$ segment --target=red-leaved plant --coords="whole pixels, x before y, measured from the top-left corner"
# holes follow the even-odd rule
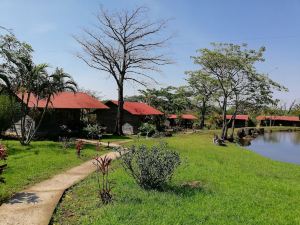
[[[77,141],[75,146],[76,148],[76,152],[78,157],[82,156],[81,155],[81,151],[82,151],[84,146],[84,142],[82,140],[78,140],[80,141]]]
[[[98,157],[98,156],[93,159],[96,160],[92,163],[97,167],[96,173],[97,175],[97,179],[99,196],[103,204],[107,204],[111,202],[113,200],[111,191],[112,189],[109,180],[109,167],[112,161],[112,159],[106,156],[102,157]]]
[[[2,144],[0,142],[0,160],[1,160],[5,161],[7,157],[7,152],[6,147]],[[2,164],[1,166],[0,164],[0,183],[5,183],[5,181],[3,177],[1,177],[2,173],[3,175],[4,170],[7,166],[7,164]]]

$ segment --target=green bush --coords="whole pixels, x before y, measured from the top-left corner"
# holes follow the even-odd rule
[[[148,123],[143,123],[139,128],[139,133],[140,135],[149,137],[153,135],[156,131],[156,127],[152,124]]]
[[[127,153],[122,155],[121,160],[122,160],[122,164],[125,169],[135,180],[139,186],[145,189],[160,189],[169,181],[170,181],[175,170],[181,163],[180,157],[178,153],[172,150],[168,149],[167,144],[158,144],[160,145],[155,145],[149,148],[143,145],[139,146],[133,146],[129,148]]]
[[[95,139],[96,138],[100,138],[102,133],[103,133],[103,128],[97,124],[91,125],[93,124],[88,124],[85,128],[83,128],[84,133],[85,131],[85,135],[89,138]]]
[[[12,124],[13,117],[17,115],[18,113],[18,105],[15,100],[6,95],[0,95],[0,133],[10,128]]]

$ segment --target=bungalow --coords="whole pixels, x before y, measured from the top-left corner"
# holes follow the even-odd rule
[[[49,104],[47,112],[38,131],[38,136],[43,136],[47,135],[56,136],[63,132],[61,128],[64,127],[68,128],[72,133],[78,133],[81,129],[81,122],[82,116],[84,112],[92,113],[96,110],[107,110],[108,108],[106,105],[99,101],[95,98],[85,93],[79,92],[75,93],[71,92],[62,92],[53,96]],[[29,101],[28,108],[37,108],[41,111],[46,105],[46,100],[40,100],[36,106],[37,100],[35,96],[31,96]],[[20,130],[20,121],[16,123],[16,128]],[[20,94],[18,96],[21,100],[21,96]],[[26,102],[27,98],[22,101]]]
[[[256,118],[259,123],[259,125],[264,126],[300,126],[300,120],[299,116],[258,116]]]
[[[254,126],[254,124],[250,119],[249,115],[236,115],[235,120],[234,126],[239,128],[240,127]],[[232,120],[233,115],[226,115],[226,119],[228,122],[231,118]],[[230,123],[229,126],[230,128],[232,125],[232,123]]]
[[[134,134],[138,133],[138,129],[143,123],[148,121],[151,119],[157,119],[164,114],[156,109],[144,103],[138,102],[131,102],[125,101],[124,104],[123,130],[124,134]],[[106,127],[106,131],[109,133],[113,133],[115,131],[116,117],[117,115],[118,101],[107,101],[106,106],[110,108],[107,110],[98,110],[97,113],[98,123],[102,126]]]
[[[168,122],[167,126],[173,127],[176,126],[182,126],[186,128],[192,128],[194,121],[198,119],[198,118],[191,114],[182,114],[178,116],[175,114],[170,114],[167,118]]]

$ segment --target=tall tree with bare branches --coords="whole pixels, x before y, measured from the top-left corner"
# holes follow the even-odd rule
[[[170,38],[165,36],[164,33],[166,26],[166,21],[162,20],[156,22],[148,21],[147,16],[147,9],[143,7],[139,7],[131,11],[124,10],[119,12],[111,13],[101,9],[97,17],[97,24],[94,30],[83,29],[83,37],[75,37],[76,41],[79,43],[83,51],[77,55],[81,59],[89,66],[98,70],[107,72],[116,81],[118,92],[118,106],[115,131],[116,135],[123,135],[122,129],[123,119],[124,91],[124,82],[131,81],[145,86],[149,80],[155,81],[147,72],[159,71],[159,67],[170,63],[170,61],[162,51]]]

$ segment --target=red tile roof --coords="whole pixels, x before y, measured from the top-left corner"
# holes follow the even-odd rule
[[[236,120],[245,120],[245,121],[249,120],[249,116],[247,115],[236,115]],[[226,115],[226,119],[230,120],[231,119],[233,115]]]
[[[180,117],[178,118],[189,120],[195,120],[198,118],[191,114],[183,114],[178,116]],[[167,117],[170,119],[176,119],[179,117],[175,114],[171,114]]]
[[[195,115],[189,114],[182,114],[181,117],[182,119],[191,120],[195,120],[198,118],[194,116]]]
[[[177,119],[179,117],[175,114],[171,114],[167,116],[169,117],[167,118],[172,119]]]
[[[136,102],[126,102],[128,101],[124,102],[124,110],[125,110],[134,115],[163,115],[163,113],[156,109],[144,103]],[[118,105],[118,101],[109,101],[116,105]]]
[[[104,104],[95,98],[85,93],[79,92],[75,93],[71,92],[62,92],[52,97],[51,101],[49,105],[49,108],[60,109],[108,109],[108,107]],[[35,107],[36,103],[36,96],[35,96],[30,95],[30,100],[28,106],[31,108]],[[40,100],[38,104],[38,108],[44,108],[46,104],[46,100]],[[27,93],[24,99],[24,102],[26,102],[27,98]],[[18,94],[18,97],[21,99],[22,94]]]
[[[298,116],[259,116],[255,118],[258,120],[270,120],[285,121],[300,122],[300,120]]]

